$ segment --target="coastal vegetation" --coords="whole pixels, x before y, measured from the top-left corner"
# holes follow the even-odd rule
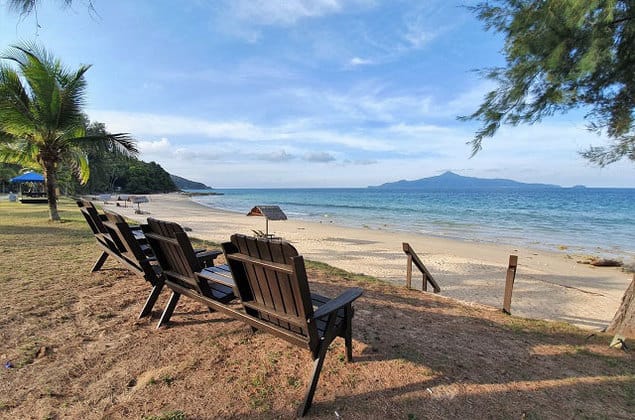
[[[3,192],[7,187],[9,180],[23,170],[41,171],[44,175],[49,207],[49,220],[60,221],[57,209],[57,199],[59,192],[70,195],[105,192],[139,194],[177,191],[176,187],[169,174],[156,162],[147,163],[136,158],[137,151],[135,141],[125,133],[114,134],[107,131],[103,123],[89,121],[87,116],[82,112],[86,89],[85,74],[91,66],[82,66],[74,71],[67,70],[58,59],[36,44],[24,44],[11,47],[3,56],[4,62],[0,68],[0,182]]]
[[[72,200],[61,197],[58,210],[65,223],[53,224],[46,222],[46,206],[27,206],[0,201],[0,306],[5,309],[0,320],[0,418],[91,418],[96,414],[111,418],[292,418],[310,375],[305,368],[310,357],[268,334],[257,333],[186,298],[175,309],[181,314],[171,327],[156,331],[155,325],[169,294],[164,292],[151,319],[135,319],[149,290],[149,285],[113,261],[107,261],[104,270],[90,274],[90,268],[101,251]],[[467,306],[448,299],[309,264],[311,288],[331,296],[350,286],[364,287],[364,294],[355,305],[353,348],[355,363],[348,364],[336,357],[327,357],[311,416],[333,419],[335,410],[343,418],[627,418],[635,406],[635,353],[606,347],[609,336],[560,323],[524,319],[476,305]],[[343,353],[343,341],[335,340],[333,354]],[[46,255],[46,270],[34,262]]]
[[[192,181],[172,174],[171,173],[170,177],[176,186],[181,190],[185,189],[194,190],[211,190],[211,187],[199,182]]]
[[[90,171],[86,149],[90,146],[101,147],[127,155],[135,155],[137,151],[134,141],[126,134],[87,134],[82,108],[85,102],[86,82],[84,76],[91,66],[83,65],[74,71],[66,69],[60,61],[37,44],[14,45],[5,53],[3,63],[0,68],[0,161],[16,164],[43,172],[48,200],[50,221],[60,221],[57,208],[58,171],[64,166],[83,184],[89,180]],[[12,67],[7,63],[11,63],[18,68]]]

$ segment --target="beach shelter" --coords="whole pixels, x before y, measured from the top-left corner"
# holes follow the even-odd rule
[[[287,220],[286,214],[281,210],[279,206],[254,206],[249,212],[246,216],[264,216],[266,221],[266,236],[269,236],[268,229],[268,224],[269,220],[277,221],[278,220]]]
[[[20,195],[24,197],[19,200],[23,203],[43,203],[47,201],[43,186],[45,181],[43,175],[34,171],[30,171],[10,179],[10,182],[20,184]],[[23,184],[32,184],[29,192],[23,192]]]
[[[42,174],[35,172],[31,171],[23,174],[10,179],[11,184],[12,183],[24,183],[28,182],[37,183],[44,183],[44,177]]]

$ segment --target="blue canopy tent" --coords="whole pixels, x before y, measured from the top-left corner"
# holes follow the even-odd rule
[[[42,174],[35,172],[31,171],[15,177],[11,179],[10,180],[11,183],[22,183],[29,182],[40,183],[44,183],[44,177]]]
[[[43,188],[44,182],[44,176],[39,173],[31,171],[15,177],[9,180],[12,183],[16,183],[20,184],[20,194],[21,196],[20,201],[23,203],[47,203],[47,195]],[[23,184],[30,184],[30,188],[27,192],[23,192]]]

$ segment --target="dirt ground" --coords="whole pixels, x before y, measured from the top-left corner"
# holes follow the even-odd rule
[[[311,373],[312,362],[309,353],[274,337],[251,329],[186,298],[182,298],[168,328],[154,329],[167,294],[165,290],[150,319],[136,319],[150,288],[148,284],[110,260],[102,271],[90,274],[90,268],[100,252],[80,219],[57,225],[44,223],[19,229],[3,223],[0,219],[0,418],[62,419],[139,418],[153,419],[294,418]],[[356,302],[353,329],[355,363],[345,363],[343,340],[337,339],[329,351],[308,418],[353,419],[520,418],[633,418],[635,407],[635,352],[608,348],[609,336],[590,333],[565,324],[528,320],[507,316],[492,308],[459,304],[449,299],[389,285],[336,276],[310,268],[311,290],[333,297],[351,285],[364,288],[364,295]]]

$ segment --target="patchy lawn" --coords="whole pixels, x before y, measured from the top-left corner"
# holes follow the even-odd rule
[[[154,329],[169,292],[165,290],[150,319],[135,319],[151,287],[113,261],[108,261],[102,271],[90,275],[90,268],[100,253],[79,211],[69,199],[59,205],[64,224],[48,223],[46,206],[0,202],[0,371],[0,418],[144,418],[149,419],[292,418],[302,398],[312,369],[309,353],[265,333],[252,333],[248,326],[216,313],[184,297],[177,307],[170,328]],[[633,353],[606,347],[611,337],[574,328],[566,324],[526,320],[508,316],[488,307],[463,305],[445,298],[388,285],[376,280],[350,275],[321,264],[308,264],[312,288],[319,293],[334,296],[349,286],[361,286],[366,292],[356,303],[353,330],[355,364],[345,363],[342,339],[336,340],[329,351],[309,417],[358,419],[377,418],[631,418],[635,408],[635,366]]]

